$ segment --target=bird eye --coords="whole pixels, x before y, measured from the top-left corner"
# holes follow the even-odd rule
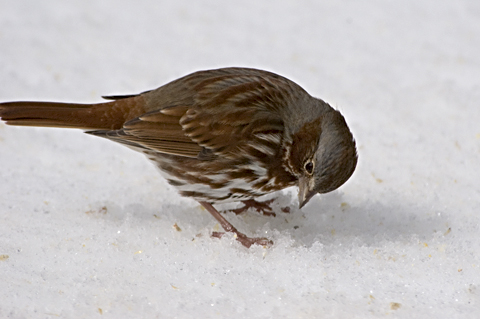
[[[312,174],[314,169],[314,165],[313,162],[309,161],[305,164],[305,168],[304,166],[306,172],[310,175]]]

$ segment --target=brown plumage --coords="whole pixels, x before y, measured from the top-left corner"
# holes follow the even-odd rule
[[[224,68],[193,73],[153,90],[136,95],[104,97],[113,101],[99,104],[78,104],[43,102],[9,102],[0,104],[0,116],[7,124],[18,125],[75,128],[84,129],[87,133],[118,142],[143,153],[155,163],[169,183],[178,188],[181,195],[195,198],[219,221],[225,230],[235,232],[239,241],[247,247],[254,243],[267,245],[269,240],[262,238],[250,238],[239,232],[210,204],[232,201],[243,201],[251,207],[253,198],[291,186],[299,186],[299,204],[302,208],[314,194],[329,192],[339,187],[353,174],[357,161],[355,142],[342,115],[323,101],[312,97],[299,86],[291,81],[278,75],[261,70],[242,68]]]

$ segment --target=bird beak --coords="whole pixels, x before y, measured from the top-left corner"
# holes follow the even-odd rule
[[[311,191],[311,189],[315,185],[311,185],[315,181],[311,178],[309,178],[305,176],[303,176],[299,178],[299,186],[298,184],[299,190],[298,196],[299,204],[299,208],[302,208],[316,193],[315,191]]]

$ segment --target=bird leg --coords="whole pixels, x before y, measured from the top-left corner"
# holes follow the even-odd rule
[[[200,201],[200,204],[219,222],[223,229],[227,232],[232,232],[236,234],[236,239],[243,245],[248,248],[253,244],[256,244],[264,246],[269,246],[273,244],[273,242],[265,238],[251,238],[240,232],[219,213],[210,203]],[[224,233],[218,232],[213,232],[212,235],[214,237],[221,238]]]

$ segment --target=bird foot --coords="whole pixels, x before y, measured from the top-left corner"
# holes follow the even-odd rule
[[[272,246],[273,244],[274,243],[266,238],[259,237],[255,237],[251,238],[240,232],[236,231],[235,234],[235,239],[241,243],[241,244],[247,248],[254,244],[264,246]],[[224,232],[212,232],[211,236],[216,238],[220,238],[226,233]]]
[[[230,210],[231,211],[238,215],[246,211],[250,208],[253,208],[258,212],[264,215],[265,216],[271,216],[276,217],[276,215],[273,211],[270,205],[275,199],[272,199],[265,201],[260,202],[253,199],[249,200],[246,200],[241,202],[245,205],[244,206],[239,208]],[[280,209],[285,213],[289,213],[290,211],[290,207],[284,207]]]
[[[273,245],[273,242],[265,238],[251,238],[240,232],[219,213],[210,203],[204,202],[199,202],[206,210],[210,212],[213,217],[217,220],[225,231],[226,232],[231,232],[235,234],[235,238],[243,245],[248,248],[254,244],[265,246],[269,246]],[[213,232],[211,237],[221,238],[224,234],[224,232]]]
[[[251,208],[253,208],[258,212],[264,215],[265,216],[271,216],[275,217],[276,215],[273,211],[270,205],[275,199],[271,199],[266,201],[260,202],[252,199],[250,200],[246,200],[241,202],[245,205],[244,206],[236,209],[232,209],[231,211],[238,215],[246,211]]]

